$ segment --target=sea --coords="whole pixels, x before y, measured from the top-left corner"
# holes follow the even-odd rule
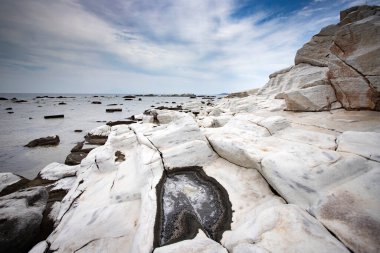
[[[141,114],[147,109],[160,106],[176,106],[194,100],[187,97],[159,96],[145,96],[137,97],[132,100],[124,100],[123,95],[117,94],[24,94],[0,93],[0,96],[10,100],[0,100],[0,172],[11,172],[29,179],[35,178],[41,169],[53,162],[63,163],[73,147],[78,142],[83,141],[87,132],[110,121],[124,120],[132,115]],[[36,138],[58,135],[61,142],[56,146],[28,148],[23,146]],[[64,114],[64,118],[52,119],[44,119],[45,115]],[[121,108],[123,112],[105,113],[108,108]],[[15,103],[12,98],[27,101],[22,103]],[[102,104],[92,104],[93,101],[100,101]],[[84,130],[80,133],[74,132],[74,130]],[[112,106],[109,104],[117,104]]]

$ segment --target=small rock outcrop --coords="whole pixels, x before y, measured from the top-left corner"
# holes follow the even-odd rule
[[[59,144],[60,142],[59,136],[57,135],[53,136],[50,136],[36,139],[28,143],[25,147],[29,147],[46,146],[55,146]]]

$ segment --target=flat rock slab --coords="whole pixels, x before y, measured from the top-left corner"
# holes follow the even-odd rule
[[[121,112],[123,110],[120,108],[116,108],[112,109],[106,109],[106,112],[109,113],[117,112]]]
[[[25,147],[29,147],[46,146],[55,146],[59,144],[60,140],[58,135],[54,135],[56,136],[41,137],[43,138],[36,139],[28,143]]]
[[[60,118],[64,118],[64,115],[62,114],[58,115],[50,115],[44,116],[44,119],[51,119]]]
[[[337,140],[338,144],[338,151],[353,153],[364,157],[368,159],[380,162],[380,133],[370,132],[361,132],[347,131],[340,135]]]

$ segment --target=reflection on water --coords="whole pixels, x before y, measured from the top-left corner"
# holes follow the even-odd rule
[[[15,103],[10,100],[4,101],[0,101],[0,172],[12,172],[28,178],[34,178],[43,167],[52,162],[63,162],[73,146],[78,142],[83,140],[83,136],[90,130],[103,124],[96,121],[108,121],[121,120],[135,114],[139,114],[153,105],[157,106],[161,105],[174,106],[183,102],[189,101],[188,97],[143,97],[141,102],[137,98],[131,101],[125,101],[121,95],[117,96],[113,95],[104,95],[104,97],[93,97],[92,95],[61,95],[74,98],[34,98],[37,96],[44,96],[47,94],[0,94],[0,97],[23,99],[28,101],[25,103]],[[50,135],[59,135],[61,141],[59,145],[55,147],[44,147],[30,148],[22,147],[30,141],[37,138],[49,136]],[[54,114],[65,114],[64,119],[44,119],[44,115],[52,115]],[[123,112],[106,113],[106,108],[122,108]],[[82,129],[83,133],[74,133],[75,129]],[[103,104],[91,104],[92,101],[101,101]],[[59,105],[60,101],[66,103],[66,105]],[[109,104],[118,104],[115,106],[106,106]],[[60,94],[50,95],[56,97],[62,94]],[[5,110],[11,106],[12,110]],[[13,114],[9,114],[8,111],[13,111]]]

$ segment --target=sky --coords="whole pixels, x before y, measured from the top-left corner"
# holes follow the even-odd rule
[[[164,94],[181,93],[214,94],[239,91],[262,87],[268,80],[269,74],[293,64],[296,51],[324,26],[339,22],[339,11],[355,5],[366,4],[380,4],[380,0],[222,0],[0,0],[0,93],[92,93],[121,94],[151,93]]]

